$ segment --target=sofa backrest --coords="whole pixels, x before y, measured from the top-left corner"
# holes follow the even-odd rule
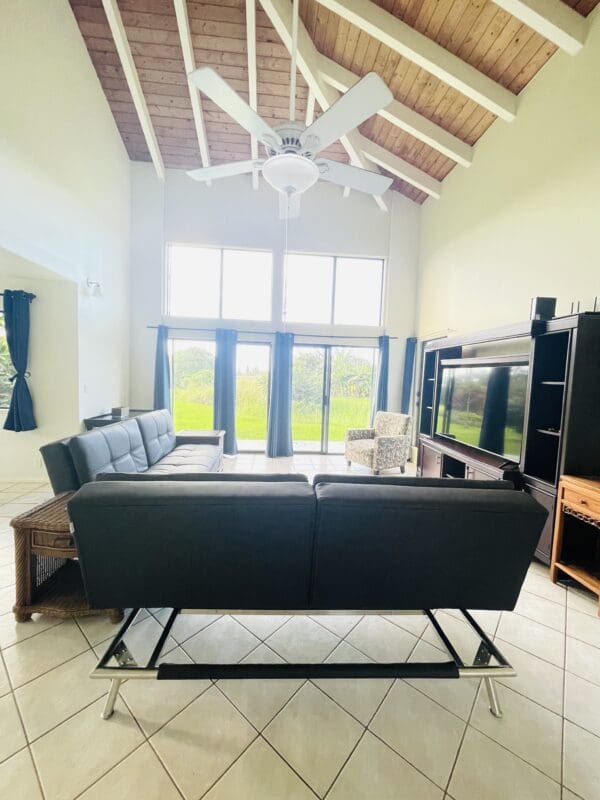
[[[305,607],[309,593],[315,506],[313,488],[306,482],[197,481],[193,482],[97,482],[84,485],[69,503],[86,591],[92,606],[98,608],[140,606],[154,607],[242,609],[279,609],[284,599],[288,608]]]
[[[69,504],[87,594],[92,607],[157,607],[262,610],[401,610],[435,608],[513,609],[547,514],[530,496],[520,492],[486,489],[328,483],[312,487],[306,482],[231,481],[181,482],[97,482],[84,485]]]
[[[164,409],[141,414],[136,418],[142,437],[148,463],[151,467],[174,449],[176,440],[171,413]]]
[[[99,473],[116,472],[138,473],[148,469],[148,462],[139,427],[135,419],[130,419],[109,426],[98,428],[70,439],[68,446],[78,478],[81,484],[93,481]]]
[[[332,483],[320,483],[316,487],[318,514],[315,534],[314,565],[311,604],[315,609],[340,609],[349,607],[374,610],[438,608],[513,609],[547,515],[546,510],[524,492],[486,489]]]
[[[312,482],[315,487],[319,484],[329,483],[362,484],[429,487],[444,489],[450,489],[463,488],[467,489],[514,490],[514,485],[511,481],[477,480],[450,478],[434,478],[400,475],[385,475],[377,476],[371,475],[318,473],[314,477]]]
[[[299,473],[231,473],[215,472],[181,473],[174,472],[169,474],[157,473],[143,473],[135,475],[119,473],[101,473],[97,475],[96,481],[132,481],[139,482],[174,481],[200,481],[209,482],[214,481],[275,482],[308,482],[307,476]]]
[[[410,431],[411,416],[404,414],[393,412],[378,411],[375,415],[374,420],[374,428],[376,436],[394,436],[406,434]]]

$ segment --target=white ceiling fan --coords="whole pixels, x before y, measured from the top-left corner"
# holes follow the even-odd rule
[[[221,178],[260,171],[265,179],[279,194],[279,218],[298,217],[300,207],[300,195],[316,183],[319,179],[362,192],[379,195],[386,191],[392,183],[392,179],[371,171],[324,158],[317,158],[318,154],[392,101],[394,96],[378,75],[372,72],[366,75],[308,127],[295,121],[296,65],[298,2],[294,0],[294,8],[290,89],[290,121],[270,127],[212,68],[199,68],[187,76],[190,84],[202,92],[253,136],[265,146],[267,159],[240,161],[189,171],[188,175],[197,181],[206,182]]]

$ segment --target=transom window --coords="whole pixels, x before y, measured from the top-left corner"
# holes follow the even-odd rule
[[[209,248],[171,243],[168,247],[167,268],[167,292],[166,313],[173,316],[205,318],[270,321],[272,314],[272,253],[267,251]]]
[[[11,386],[10,377],[14,372],[10,358],[4,325],[4,315],[0,309],[0,408],[8,408],[11,394]]]
[[[289,322],[323,324],[377,326],[381,324],[383,286],[383,260],[377,259],[355,258],[300,254],[289,254],[286,259],[284,319]]]

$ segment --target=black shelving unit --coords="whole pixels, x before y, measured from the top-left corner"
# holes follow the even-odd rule
[[[600,476],[600,313],[584,313],[545,321],[535,320],[492,330],[433,341],[425,347],[419,421],[419,470],[421,475],[475,478],[509,478],[520,488],[532,494],[550,513],[535,554],[544,562],[550,562],[558,481],[561,475]],[[524,341],[528,342],[530,368],[526,402],[522,452],[519,463],[513,463],[466,446],[440,439],[435,432],[436,402],[441,360],[471,357],[474,351],[523,352]]]

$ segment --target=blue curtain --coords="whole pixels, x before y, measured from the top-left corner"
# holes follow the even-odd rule
[[[171,380],[168,345],[168,327],[163,325],[159,325],[157,331],[155,362],[154,393],[154,410],[163,409],[171,410]]]
[[[235,428],[236,386],[236,331],[225,329],[216,329],[216,349],[214,383],[214,429],[225,431],[224,442],[224,454],[233,455],[237,452]]]
[[[289,333],[276,333],[275,338],[272,368],[268,418],[267,454],[270,457],[278,457],[291,456],[293,452],[291,419],[292,405],[292,360],[294,336]]]
[[[415,358],[417,340],[414,336],[406,339],[401,399],[401,412],[405,414],[409,414],[410,408]]]
[[[15,290],[5,290],[3,308],[7,342],[12,363],[16,374],[10,379],[13,383],[13,389],[8,413],[4,425],[4,429],[19,432],[37,429],[37,425],[35,420],[31,395],[26,381],[29,343],[30,317],[30,304],[35,296],[27,292]]]
[[[386,411],[388,406],[388,383],[389,361],[389,336],[379,336],[379,352],[377,376],[377,382],[375,400],[372,408],[371,421],[372,425],[376,411]]]

